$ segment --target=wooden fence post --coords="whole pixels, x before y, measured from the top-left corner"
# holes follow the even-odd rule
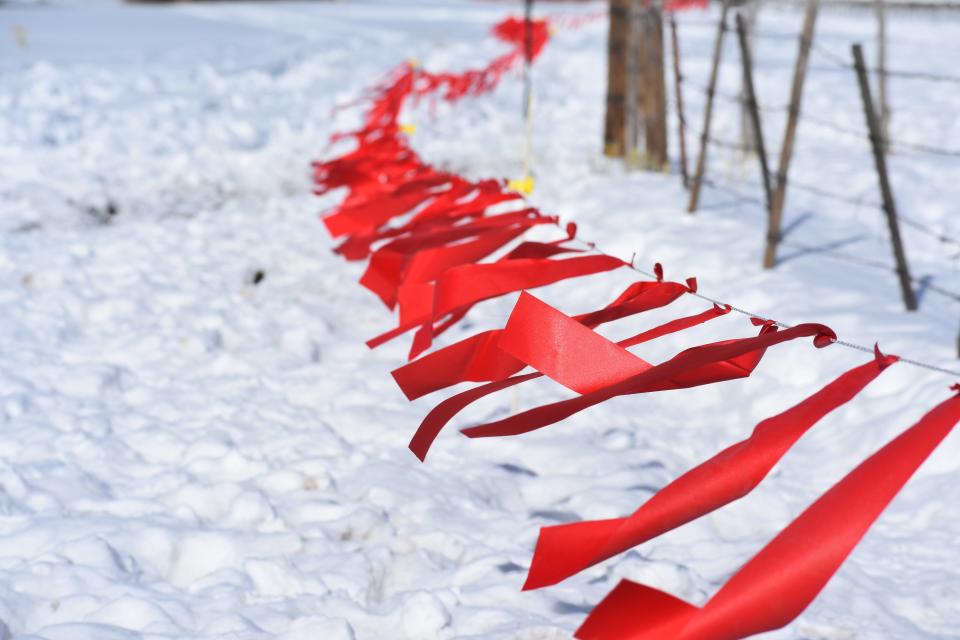
[[[687,164],[686,139],[686,121],[682,90],[683,78],[681,70],[680,52],[677,25],[675,16],[671,11],[670,16],[670,23],[675,93],[675,104],[678,122],[679,156],[680,170],[683,184],[685,188],[689,188],[689,178]]]
[[[771,207],[766,249],[764,257],[764,268],[769,269],[775,267],[777,247],[781,239],[782,218],[789,172],[800,114],[801,104],[810,51],[812,44],[820,0],[808,0],[795,67],[788,114],[775,182],[775,188]]]
[[[649,0],[633,0],[631,13],[629,74],[627,96],[628,109],[626,154],[629,165],[646,169],[662,169],[668,166],[666,108],[666,92],[664,68],[663,33],[662,13],[659,7],[651,5]]]
[[[750,111],[747,101],[746,76],[741,79],[740,106],[740,114],[741,142],[746,154],[757,145],[753,137],[754,133]],[[760,0],[741,0],[742,4],[737,13],[744,16],[744,28],[747,38],[747,46],[752,60],[755,42],[756,27],[760,5]]]
[[[697,210],[703,177],[705,171],[711,121],[720,61],[722,52],[724,38],[727,28],[726,23],[730,0],[723,0],[717,35],[714,47],[711,71],[707,89],[706,101],[703,124],[700,137],[700,146],[698,158],[690,190],[690,196],[688,204],[688,212],[693,213]]]
[[[635,166],[639,155],[637,149],[642,138],[641,125],[641,116],[642,112],[640,100],[641,76],[640,15],[643,0],[630,0],[630,6],[628,10],[627,63],[627,74],[625,98],[626,110],[626,131],[624,145],[624,155],[628,166]]]
[[[885,0],[874,0],[877,23],[877,61],[878,105],[880,113],[880,129],[883,136],[885,153],[890,151],[889,138],[891,116],[888,99],[886,69],[886,23]]]
[[[640,13],[640,28],[638,32],[640,51],[640,69],[637,106],[642,117],[644,144],[642,165],[645,169],[656,170],[664,170],[669,164],[667,145],[667,113],[663,27],[662,11],[658,6],[650,4],[648,0],[641,0],[644,5]]]
[[[887,170],[884,153],[884,141],[875,111],[861,45],[855,43],[852,47],[854,63],[859,83],[865,116],[883,200],[883,208],[889,227],[894,256],[897,264],[896,271],[898,275],[905,305],[909,312],[917,309],[917,302],[900,233],[895,204]]]
[[[608,55],[608,78],[604,135],[604,152],[606,156],[619,157],[624,156],[624,145],[626,137],[627,46],[629,30],[629,12],[630,0],[610,0],[609,15]]]
[[[746,102],[751,121],[756,153],[758,157],[768,214],[772,211],[772,191],[770,181],[770,175],[764,141],[761,122],[752,71],[752,58],[744,19],[742,13],[737,13],[736,18],[737,31],[741,54]]]

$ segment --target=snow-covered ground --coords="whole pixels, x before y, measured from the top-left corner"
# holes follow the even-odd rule
[[[410,455],[405,443],[435,398],[407,404],[387,373],[404,358],[403,340],[371,353],[362,342],[392,324],[384,308],[356,283],[361,267],[336,258],[316,214],[335,200],[312,197],[308,161],[325,153],[329,134],[356,124],[356,108],[330,115],[402,59],[414,57],[433,70],[482,64],[503,49],[487,32],[511,2],[369,1],[346,3],[223,3],[133,7],[106,2],[0,8],[0,613],[8,637],[56,640],[142,638],[429,638],[545,640],[566,637],[621,576],[643,581],[700,603],[820,492],[946,395],[950,377],[899,364],[807,436],[753,496],[548,590],[519,593],[539,525],[627,514],[663,484],[868,356],[838,347],[819,352],[799,343],[772,350],[751,380],[679,392],[617,399],[533,436],[499,441],[442,436],[425,465]],[[665,263],[669,277],[699,276],[703,292],[786,322],[825,321],[843,337],[954,368],[958,304],[927,292],[916,314],[903,313],[894,275],[787,248],[776,271],[760,270],[763,209],[709,189],[697,216],[684,214],[685,194],[675,175],[629,173],[599,155],[606,27],[599,22],[554,38],[535,71],[536,205],[581,223],[581,235],[616,254]],[[960,437],[946,440],[803,618],[770,639],[846,640],[960,638]],[[521,157],[520,85],[510,78],[493,96],[408,113],[424,158],[472,177],[517,176]],[[787,221],[793,241],[889,263],[885,225],[875,208],[833,203],[800,191],[789,194]],[[875,201],[876,185],[866,141],[803,123],[793,175],[799,181]],[[947,234],[960,235],[954,204],[960,195],[960,161],[905,154],[892,157],[894,189],[903,212]],[[960,138],[960,85],[892,80],[894,138],[949,146]],[[950,73],[959,52],[960,15],[892,13],[890,66]],[[761,98],[772,106],[786,101],[800,12],[782,6],[761,13],[761,30],[784,37],[758,39],[757,74]],[[805,109],[842,126],[863,127],[854,78],[815,55]],[[908,253],[917,276],[959,290],[956,249],[905,228]],[[630,280],[619,272],[550,287],[541,296],[572,314],[605,303]],[[832,8],[821,16],[818,43],[846,59],[853,39],[872,44],[872,13]],[[716,14],[698,12],[680,16],[685,70],[693,84],[705,79]],[[695,342],[748,333],[747,320],[733,316],[642,348],[645,359],[658,359]],[[711,173],[758,197],[756,165],[727,150],[713,150]],[[503,322],[512,300],[482,304],[448,341]],[[608,335],[624,335],[703,305],[686,299],[669,310],[612,327]],[[518,392],[520,407],[565,395],[547,382]],[[739,116],[731,103],[720,103],[717,136],[736,139]],[[727,92],[737,90],[737,57],[730,41],[722,81]],[[503,398],[471,409],[470,421],[503,413]],[[699,127],[703,95],[688,89],[688,118]],[[782,116],[769,114],[768,145],[778,149]],[[551,6],[551,11],[594,11],[601,4]]]

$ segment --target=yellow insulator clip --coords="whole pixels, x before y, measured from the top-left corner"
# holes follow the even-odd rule
[[[507,185],[508,189],[521,193],[525,195],[529,195],[533,192],[535,185],[534,179],[530,174],[520,179],[515,179],[509,180]]]
[[[406,123],[404,124],[400,124],[399,128],[404,134],[411,135],[415,133],[417,128],[416,124],[410,123]]]
[[[407,63],[411,68],[415,69],[420,67],[420,63],[418,59],[416,58],[408,58]]]

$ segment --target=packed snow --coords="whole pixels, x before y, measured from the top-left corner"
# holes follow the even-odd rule
[[[947,395],[951,377],[900,363],[806,436],[752,496],[547,590],[520,593],[539,525],[626,515],[675,476],[749,433],[757,421],[786,408],[869,355],[837,346],[820,351],[800,343],[774,348],[751,379],[697,389],[616,399],[543,432],[514,439],[471,441],[446,432],[423,464],[405,446],[435,397],[408,404],[389,376],[407,352],[403,339],[371,352],[362,343],[393,324],[387,309],[356,283],[363,266],[337,257],[318,217],[339,196],[312,196],[309,160],[330,155],[329,135],[357,125],[364,103],[346,107],[395,64],[410,57],[437,71],[478,66],[504,50],[488,29],[520,3],[428,0],[309,3],[264,2],[156,5],[51,3],[0,7],[0,583],[0,638],[61,640],[150,638],[431,639],[547,640],[567,637],[622,576],[701,603],[823,490]],[[642,265],[663,262],[670,278],[698,276],[703,293],[785,322],[823,321],[849,340],[956,370],[957,303],[921,289],[921,311],[904,313],[894,275],[808,250],[784,248],[778,269],[762,271],[763,208],[708,188],[701,211],[691,217],[678,175],[628,171],[600,154],[606,30],[603,20],[555,35],[534,71],[535,206],[579,223],[581,236]],[[960,638],[960,438],[956,433],[920,471],[805,615],[770,639],[865,640]],[[426,160],[471,177],[520,177],[522,155],[521,84],[514,74],[492,96],[410,109],[414,144]],[[877,209],[793,190],[787,197],[788,240],[890,264],[886,225]],[[866,139],[803,122],[792,177],[869,202],[879,198]],[[959,237],[960,159],[903,153],[891,156],[892,183],[902,212],[943,234]],[[960,84],[892,79],[893,138],[940,146],[960,139]],[[951,74],[960,39],[960,13],[891,12],[890,66]],[[761,11],[756,74],[763,103],[786,103],[801,11],[778,5]],[[863,129],[854,75],[815,53],[803,109],[840,126]],[[698,128],[717,14],[716,9],[679,16],[689,122]],[[928,284],[958,291],[957,248],[909,228],[903,229],[914,274]],[[632,280],[624,270],[541,289],[537,294],[571,314],[605,304]],[[817,44],[846,60],[855,39],[873,56],[872,12],[832,8],[821,14]],[[752,332],[745,317],[735,315],[644,346],[638,353],[655,362],[691,344]],[[462,425],[566,396],[556,384],[544,382],[472,407]],[[713,148],[709,173],[743,193],[761,197],[756,159]],[[503,324],[512,298],[483,303],[444,342]],[[604,330],[613,338],[704,307],[692,297]],[[733,102],[719,103],[715,135],[737,140],[740,116]],[[739,90],[738,56],[728,41],[720,86],[730,94]],[[779,150],[783,114],[772,110],[764,119],[770,153]],[[604,3],[538,4],[538,12],[591,13]]]

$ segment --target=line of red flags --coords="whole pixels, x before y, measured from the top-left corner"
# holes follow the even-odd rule
[[[553,425],[574,414],[618,396],[674,390],[749,377],[771,347],[809,337],[816,347],[826,347],[838,339],[830,328],[814,322],[784,329],[769,320],[751,319],[759,333],[690,347],[655,365],[627,349],[727,316],[731,308],[717,306],[652,327],[616,343],[596,331],[602,325],[665,307],[698,289],[695,278],[682,283],[666,281],[658,264],[655,280],[635,282],[613,301],[595,311],[571,317],[539,300],[528,290],[630,266],[618,259],[574,248],[575,225],[560,229],[557,218],[541,214],[499,180],[474,181],[431,167],[414,152],[399,120],[408,100],[430,97],[453,101],[490,92],[524,59],[527,26],[532,32],[531,58],[538,58],[550,37],[549,22],[507,19],[492,31],[510,50],[481,68],[458,73],[434,73],[405,63],[372,89],[365,119],[357,131],[335,136],[355,142],[353,151],[313,165],[317,194],[345,188],[344,199],[322,219],[333,237],[343,239],[335,251],[348,260],[368,262],[360,283],[398,314],[397,326],[368,341],[371,349],[413,330],[409,362],[392,372],[398,385],[410,401],[466,382],[481,383],[444,399],[424,418],[409,446],[422,461],[443,427],[478,399],[543,376],[570,390],[572,397],[462,430],[470,438],[518,435]],[[731,640],[782,627],[797,617],[816,596],[887,505],[960,419],[960,395],[954,394],[836,484],[737,572],[702,608],[648,587],[624,580],[596,607],[576,633],[582,639]],[[871,360],[850,370],[802,402],[758,424],[749,438],[734,444],[669,483],[627,517],[542,527],[524,589],[547,587],[748,495],[803,435],[834,410],[849,402],[898,358],[877,351]],[[522,292],[506,324],[431,351],[435,338],[464,318],[474,305],[514,292]],[[529,228],[554,226],[562,235],[549,242],[521,240]],[[674,0],[667,10],[706,4],[698,0]]]

